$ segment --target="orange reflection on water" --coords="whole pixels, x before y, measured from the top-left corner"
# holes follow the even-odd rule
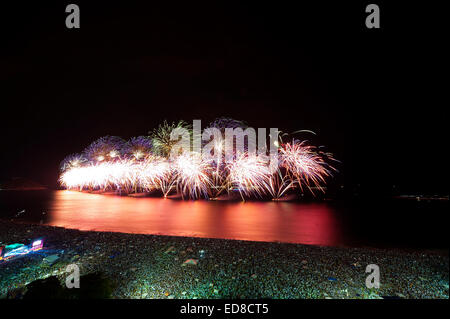
[[[326,203],[307,204],[284,202],[256,202],[186,201],[158,198],[138,198],[91,194],[67,191],[56,191],[51,207],[49,225],[76,229],[133,233],[232,239],[260,241],[273,241],[332,246],[336,246],[341,244],[342,235],[335,210]]]

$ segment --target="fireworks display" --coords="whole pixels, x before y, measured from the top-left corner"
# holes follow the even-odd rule
[[[134,137],[129,141],[125,143],[121,153],[127,157],[134,158],[137,160],[141,160],[144,159],[153,154],[153,145],[152,141],[149,137],[144,136]]]
[[[325,178],[331,175],[331,170],[334,170],[326,161],[327,158],[332,159],[331,155],[321,153],[313,146],[306,145],[304,141],[302,142],[294,140],[290,143],[283,144],[280,148],[280,157],[281,161],[280,164],[287,172],[287,173],[291,178],[301,189],[305,186],[311,190],[311,187],[315,187],[321,189],[321,185],[325,182]]]
[[[174,157],[168,156],[173,143],[168,137],[171,129],[178,127],[190,128],[184,121],[171,124],[164,123],[148,137],[144,136],[133,138],[127,142],[118,137],[108,136],[99,139],[89,145],[81,155],[74,154],[65,158],[61,164],[60,184],[66,189],[81,190],[117,191],[130,194],[139,192],[148,193],[156,191],[167,197],[171,193],[178,193],[183,199],[215,198],[222,192],[238,191],[241,197],[270,197],[278,199],[289,191],[302,191],[308,190],[314,193],[315,188],[324,192],[323,186],[335,170],[329,163],[334,160],[331,154],[322,152],[305,142],[294,139],[287,143],[277,143],[276,165],[267,161],[267,157],[245,152],[236,154],[231,161],[224,163],[222,141],[214,150],[216,160],[203,159],[201,154],[190,151],[181,153]],[[211,127],[222,127],[223,119],[212,123]],[[236,126],[243,122],[227,120]]]
[[[165,121],[155,129],[150,132],[150,137],[152,141],[153,145],[154,153],[160,156],[168,157],[171,152],[173,145],[177,142],[171,139],[171,134],[173,130],[178,129],[185,129],[192,134],[192,126],[188,124],[182,120],[176,123],[174,122],[169,124],[167,121]]]
[[[101,162],[105,160],[111,160],[116,159],[119,155],[125,144],[125,142],[122,138],[115,136],[105,136],[93,142],[87,147],[83,153],[84,157],[88,160],[92,162]]]
[[[184,197],[186,196],[194,199],[196,198],[203,197],[208,198],[209,190],[212,184],[210,176],[211,167],[207,162],[202,160],[200,154],[194,153],[184,154],[177,157],[174,164],[176,175],[175,181],[176,183],[178,192]]]
[[[237,188],[241,195],[251,196],[253,194],[261,196],[266,193],[269,185],[268,183],[272,176],[270,166],[258,156],[244,153],[240,155],[228,165],[229,174],[228,179],[230,185]]]

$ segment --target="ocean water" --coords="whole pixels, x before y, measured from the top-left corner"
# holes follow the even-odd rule
[[[8,219],[85,230],[215,238],[294,243],[329,246],[425,248],[434,249],[448,249],[447,228],[448,202],[418,201],[403,199],[332,201],[300,202],[247,201],[245,202],[194,200],[187,201],[154,197],[136,198],[121,196],[93,194],[62,190],[56,191],[44,191],[0,191],[0,219]]]

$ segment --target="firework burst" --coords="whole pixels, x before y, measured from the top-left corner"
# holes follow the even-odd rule
[[[260,196],[264,195],[270,187],[270,183],[273,173],[267,162],[259,156],[244,153],[239,155],[235,160],[227,165],[227,168],[229,172],[228,181],[231,188],[236,187],[240,193],[243,199],[243,195],[250,196],[254,194]]]
[[[87,162],[87,160],[83,155],[79,154],[72,154],[68,156],[61,162],[60,167],[61,172],[63,172],[73,168],[79,167],[83,165]]]
[[[165,196],[170,192],[172,184],[172,169],[167,160],[163,158],[157,157],[150,157],[139,164],[139,173],[138,182],[141,186],[143,190],[149,192],[158,189],[162,191]]]
[[[122,154],[129,158],[133,158],[136,160],[143,160],[148,157],[152,155],[152,151],[153,147],[152,141],[149,137],[145,136],[140,136],[138,137],[134,137],[124,144],[124,146],[122,150]]]
[[[315,187],[323,191],[322,183],[325,183],[325,178],[331,175],[331,170],[335,169],[326,162],[324,154],[320,152],[313,146],[307,145],[305,141],[301,141],[293,140],[292,142],[283,144],[280,149],[280,163],[281,167],[285,168],[290,177],[298,184],[302,191],[305,185],[312,193],[314,193],[311,187]],[[330,158],[329,154],[327,157]]]
[[[107,160],[114,160],[120,158],[120,151],[124,148],[125,142],[122,138],[115,136],[104,136],[93,142],[86,148],[83,154],[89,161],[94,162],[101,162]]]
[[[184,129],[190,132],[192,136],[192,126],[181,120],[182,121],[176,122],[172,122],[170,125],[166,120],[156,129],[150,132],[150,136],[152,140],[155,154],[163,157],[167,157],[170,155],[172,148],[178,141],[171,139],[171,134],[173,130],[178,129]]]
[[[268,180],[267,185],[267,190],[273,199],[278,199],[284,195],[289,189],[293,188],[295,182],[291,179],[289,175],[283,173],[282,168],[278,165],[279,161],[279,155],[278,153],[276,164],[271,163],[271,170],[273,173]]]
[[[177,189],[181,194],[184,197],[195,199],[202,197],[208,198],[209,189],[212,185],[209,172],[211,171],[211,166],[206,162],[201,160],[201,155],[196,153],[185,153],[175,158],[174,164],[176,177],[175,178]]]

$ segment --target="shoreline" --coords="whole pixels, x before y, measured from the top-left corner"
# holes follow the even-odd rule
[[[290,245],[296,245],[310,247],[317,247],[341,249],[361,249],[369,251],[379,251],[381,250],[396,251],[400,253],[422,253],[430,255],[450,256],[450,251],[445,248],[426,248],[422,247],[418,248],[414,248],[402,246],[380,246],[355,244],[349,245],[328,245],[308,244],[284,241],[269,241],[245,239],[223,238],[180,235],[161,234],[161,233],[154,234],[135,232],[127,232],[103,230],[73,228],[61,226],[50,225],[27,221],[10,219],[4,219],[0,217],[0,227],[2,223],[11,223],[17,225],[21,225],[25,227],[30,226],[37,226],[45,228],[48,228],[49,231],[58,230],[77,231],[83,233],[102,233],[124,235],[149,236],[162,237],[169,237],[191,239],[219,240],[240,242],[259,243]],[[1,242],[1,234],[0,236],[0,244]]]
[[[55,276],[64,284],[66,274],[65,269],[68,264],[76,263],[80,268],[81,276],[93,273],[101,273],[113,283],[111,298],[314,298],[412,298],[448,298],[449,266],[448,250],[425,250],[312,246],[292,243],[262,242],[207,238],[83,231],[58,227],[0,220],[0,242],[5,244],[24,243],[45,236],[44,250],[17,259],[0,263],[0,296],[11,296],[11,291],[24,290],[25,285],[38,279]],[[381,289],[369,289],[365,287],[365,267],[369,264],[376,264],[380,266],[381,280]],[[42,260],[46,256],[56,254],[61,258],[52,266],[44,267]]]

